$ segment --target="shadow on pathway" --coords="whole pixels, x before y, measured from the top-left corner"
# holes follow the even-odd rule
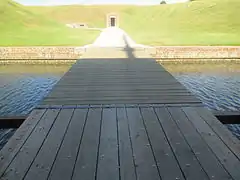
[[[134,55],[134,48],[131,48],[129,44],[128,43],[127,38],[126,40],[126,36],[123,35],[123,41],[125,42],[125,46],[123,50],[126,52],[128,58],[131,60],[136,58]]]

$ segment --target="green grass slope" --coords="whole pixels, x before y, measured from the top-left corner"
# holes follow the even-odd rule
[[[82,22],[87,23],[92,27],[105,27],[107,13],[114,12],[118,13],[120,17],[120,27],[126,31],[136,42],[149,45],[240,45],[240,22],[239,18],[240,0],[197,0],[187,3],[162,5],[156,6],[76,6],[38,7],[29,7],[30,10],[50,17],[63,24],[75,22]]]
[[[54,20],[50,20],[48,16],[39,15],[25,7],[14,2],[10,0],[0,0],[0,46],[38,46],[45,45],[43,46],[54,45],[82,45],[90,43],[96,38],[99,33],[100,32],[83,30],[71,29],[65,27],[65,25]]]
[[[142,43],[157,45],[240,45],[240,26],[239,15],[240,1],[236,0],[197,0],[190,3],[158,6],[159,7],[153,7],[149,10],[145,8],[141,8],[141,10],[130,10],[131,13],[125,13],[122,17],[129,20],[128,24],[123,22],[122,26],[131,34],[133,38]],[[133,24],[134,26],[129,27],[129,24]],[[130,18],[132,13],[134,18]]]

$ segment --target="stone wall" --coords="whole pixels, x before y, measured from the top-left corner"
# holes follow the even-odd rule
[[[213,59],[229,59],[240,58],[240,46],[222,46],[216,47],[218,46],[192,46],[194,47],[186,46],[158,46],[160,47],[145,48],[145,51],[150,54],[153,58],[160,59],[189,59],[193,58],[198,59],[204,58]],[[79,47],[65,47],[60,47],[0,47],[0,60],[40,60],[38,59],[45,60],[75,60],[80,58],[85,51],[85,48]]]
[[[170,47],[164,46],[160,46],[158,47],[150,48],[146,50],[150,53],[153,58],[160,59],[167,59],[171,58],[178,59],[187,58],[185,59],[198,58],[196,59],[207,58],[212,59],[216,58],[223,59],[227,59],[240,58],[240,46],[191,46],[193,47],[187,46],[168,46]]]
[[[52,60],[61,59],[79,59],[82,55],[85,50],[83,48],[75,47],[0,47],[0,60],[12,60],[10,59],[19,60],[26,60],[45,59],[50,59],[48,60],[54,59]]]

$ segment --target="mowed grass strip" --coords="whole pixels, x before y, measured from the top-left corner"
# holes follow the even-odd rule
[[[47,15],[38,14],[33,10],[31,8],[20,5],[10,0],[1,0],[0,3],[0,46],[69,46],[73,45],[80,46],[94,42],[92,41],[99,35],[100,31],[95,30],[73,29],[67,27],[63,24],[53,19]]]
[[[0,0],[7,2],[7,8],[4,9],[9,16],[4,15],[6,27],[2,22],[2,14],[0,17],[0,45],[54,45],[58,46],[63,45],[82,45],[91,43],[99,35],[100,31],[96,30],[72,29],[65,26],[68,23],[87,23],[89,27],[102,28],[106,28],[106,14],[113,12],[119,14],[120,26],[123,29],[138,43],[149,45],[168,45],[166,46],[176,45],[240,45],[240,23],[239,18],[240,0],[196,0],[186,3],[159,5],[155,6],[105,5],[86,6],[80,5],[59,6],[43,7],[26,7],[16,4],[9,0]],[[10,7],[9,3],[17,6],[15,7]],[[0,14],[1,10],[2,5],[0,3]]]

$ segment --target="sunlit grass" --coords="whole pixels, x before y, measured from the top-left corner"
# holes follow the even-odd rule
[[[0,7],[0,46],[53,46],[51,45],[63,46],[74,45],[79,46],[88,44],[93,42],[100,32],[95,30],[72,29],[68,28],[63,24],[52,19],[47,15],[41,15],[32,11],[27,7],[22,6],[9,0],[1,0]]]
[[[0,7],[0,37],[0,46],[28,45],[84,45],[93,42],[100,32],[95,30],[72,29],[65,26],[66,23],[73,23],[77,22],[86,23],[91,27],[95,27],[102,28],[106,27],[106,14],[112,12],[118,13],[120,20],[120,28],[124,29],[136,42],[148,45],[240,45],[240,23],[239,18],[240,0],[196,0],[192,2],[186,3],[152,6],[112,6],[108,5],[96,6],[82,6],[78,5],[70,6],[44,7],[24,7],[9,0],[1,0]]]

